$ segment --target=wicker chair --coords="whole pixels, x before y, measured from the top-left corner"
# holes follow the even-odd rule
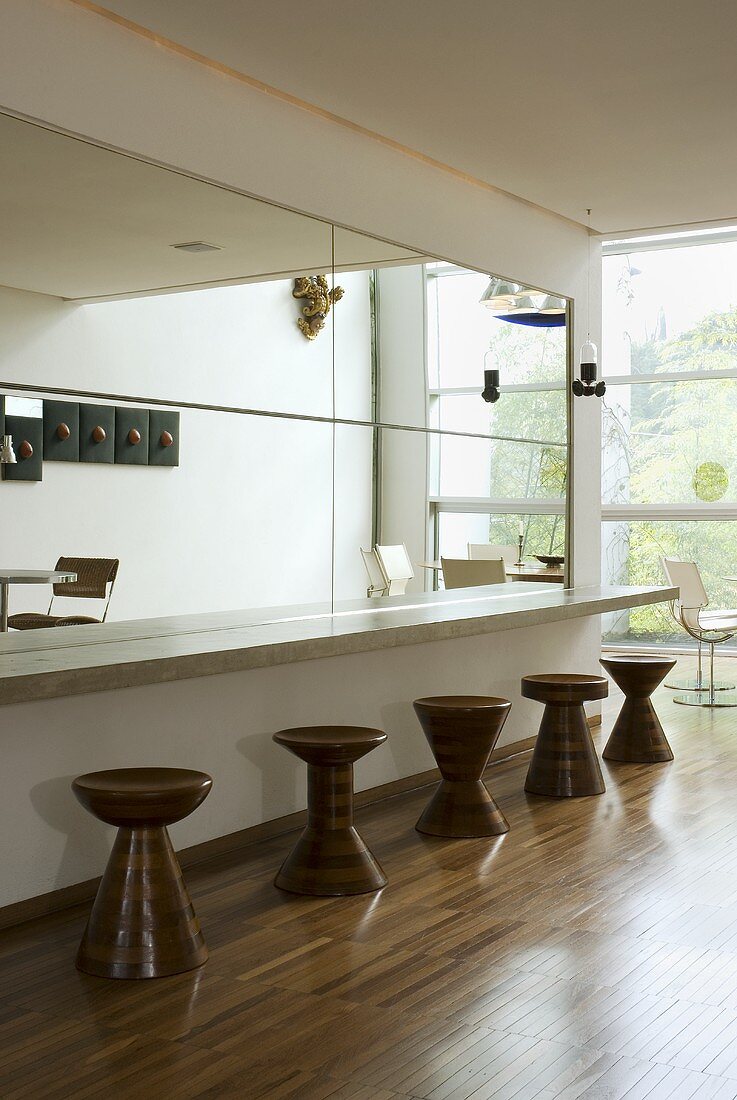
[[[59,557],[55,567],[57,571],[73,572],[77,574],[77,581],[54,584],[52,597],[47,613],[21,613],[10,616],[8,620],[9,629],[28,630],[61,626],[68,626],[101,623],[105,621],[119,565],[119,559],[93,558]],[[56,597],[90,598],[106,600],[102,619],[81,615],[54,615],[50,613]]]

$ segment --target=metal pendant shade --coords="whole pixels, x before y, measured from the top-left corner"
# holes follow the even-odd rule
[[[548,294],[531,292],[518,284],[494,277],[490,281],[480,300],[481,304],[494,311],[496,319],[533,327],[558,327],[566,325],[566,304],[564,299]]]
[[[526,295],[518,297],[514,309],[496,315],[497,319],[520,325],[525,325],[531,327],[562,327],[566,324],[565,302],[550,295],[539,296]]]
[[[490,281],[480,300],[481,304],[492,310],[502,310],[514,308],[517,299],[523,289],[519,284],[502,279],[493,277]]]
[[[538,311],[542,314],[550,316],[562,315],[565,316],[566,310],[566,303],[564,299],[551,295],[545,295],[538,306]]]

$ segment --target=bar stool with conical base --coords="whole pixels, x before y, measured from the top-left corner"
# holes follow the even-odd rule
[[[97,818],[119,828],[78,952],[76,964],[81,971],[106,978],[129,979],[157,978],[183,972],[202,966],[209,955],[166,826],[187,817],[202,803],[213,785],[210,775],[192,770],[150,767],[110,770],[81,775],[71,784],[78,801]]]
[[[386,741],[386,734],[379,730],[361,727],[335,726],[291,728],[274,734],[272,738],[308,764],[308,822],[297,843],[284,862],[275,879],[275,886],[292,893],[323,896],[341,896],[365,893],[381,889],[387,882],[384,872],[353,824],[353,763]]]
[[[525,789],[529,793],[557,798],[590,796],[604,793],[605,785],[582,703],[605,698],[608,694],[608,683],[605,677],[581,674],[549,674],[523,676],[521,691],[523,696],[544,703],[545,709],[528,770]]]
[[[651,695],[677,663],[675,658],[663,656],[616,655],[600,659],[600,663],[624,693],[625,699],[602,755],[606,760],[637,763],[656,763],[674,760],[673,753],[651,701]]]
[[[448,838],[497,836],[509,831],[508,822],[481,778],[511,708],[510,701],[503,698],[483,696],[439,696],[417,699],[414,708],[435,758],[442,777],[441,783],[415,826],[420,833]]]

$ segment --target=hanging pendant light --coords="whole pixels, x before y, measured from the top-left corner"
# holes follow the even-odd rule
[[[571,387],[574,396],[592,396],[603,397],[606,391],[606,383],[602,380],[597,382],[598,362],[598,350],[596,344],[590,339],[590,283],[591,261],[591,209],[587,208],[589,235],[588,250],[587,287],[587,338],[580,350],[579,363],[579,376],[573,380]]]
[[[564,299],[550,294],[530,291],[515,284],[496,279],[492,279],[481,301],[485,305],[493,311],[496,319],[530,327],[563,327],[566,323],[566,303]]]
[[[502,313],[496,313],[496,319],[512,323],[534,327],[542,327],[549,328],[566,326],[566,305],[564,300],[551,295],[539,294],[527,294],[518,297],[513,308]]]

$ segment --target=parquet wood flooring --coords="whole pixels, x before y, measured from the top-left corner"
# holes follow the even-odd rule
[[[492,767],[493,792],[512,828],[506,836],[452,840],[420,835],[413,827],[429,796],[427,787],[357,811],[358,826],[390,878],[382,893],[341,898],[300,897],[275,890],[271,881],[295,836],[271,839],[188,870],[187,881],[211,952],[203,970],[151,982],[107,982],[75,971],[74,956],[86,917],[86,905],[0,933],[0,1098],[20,1098],[267,1098],[275,1100],[485,1100],[735,1100],[737,1096],[737,711],[678,707],[662,687],[653,697],[676,760],[655,765],[602,762],[607,792],[593,799],[549,800],[523,793],[527,755]],[[623,699],[614,687],[596,741],[600,753]],[[722,658],[720,673],[733,675],[734,664]],[[682,659],[677,673],[689,674],[690,663]]]

